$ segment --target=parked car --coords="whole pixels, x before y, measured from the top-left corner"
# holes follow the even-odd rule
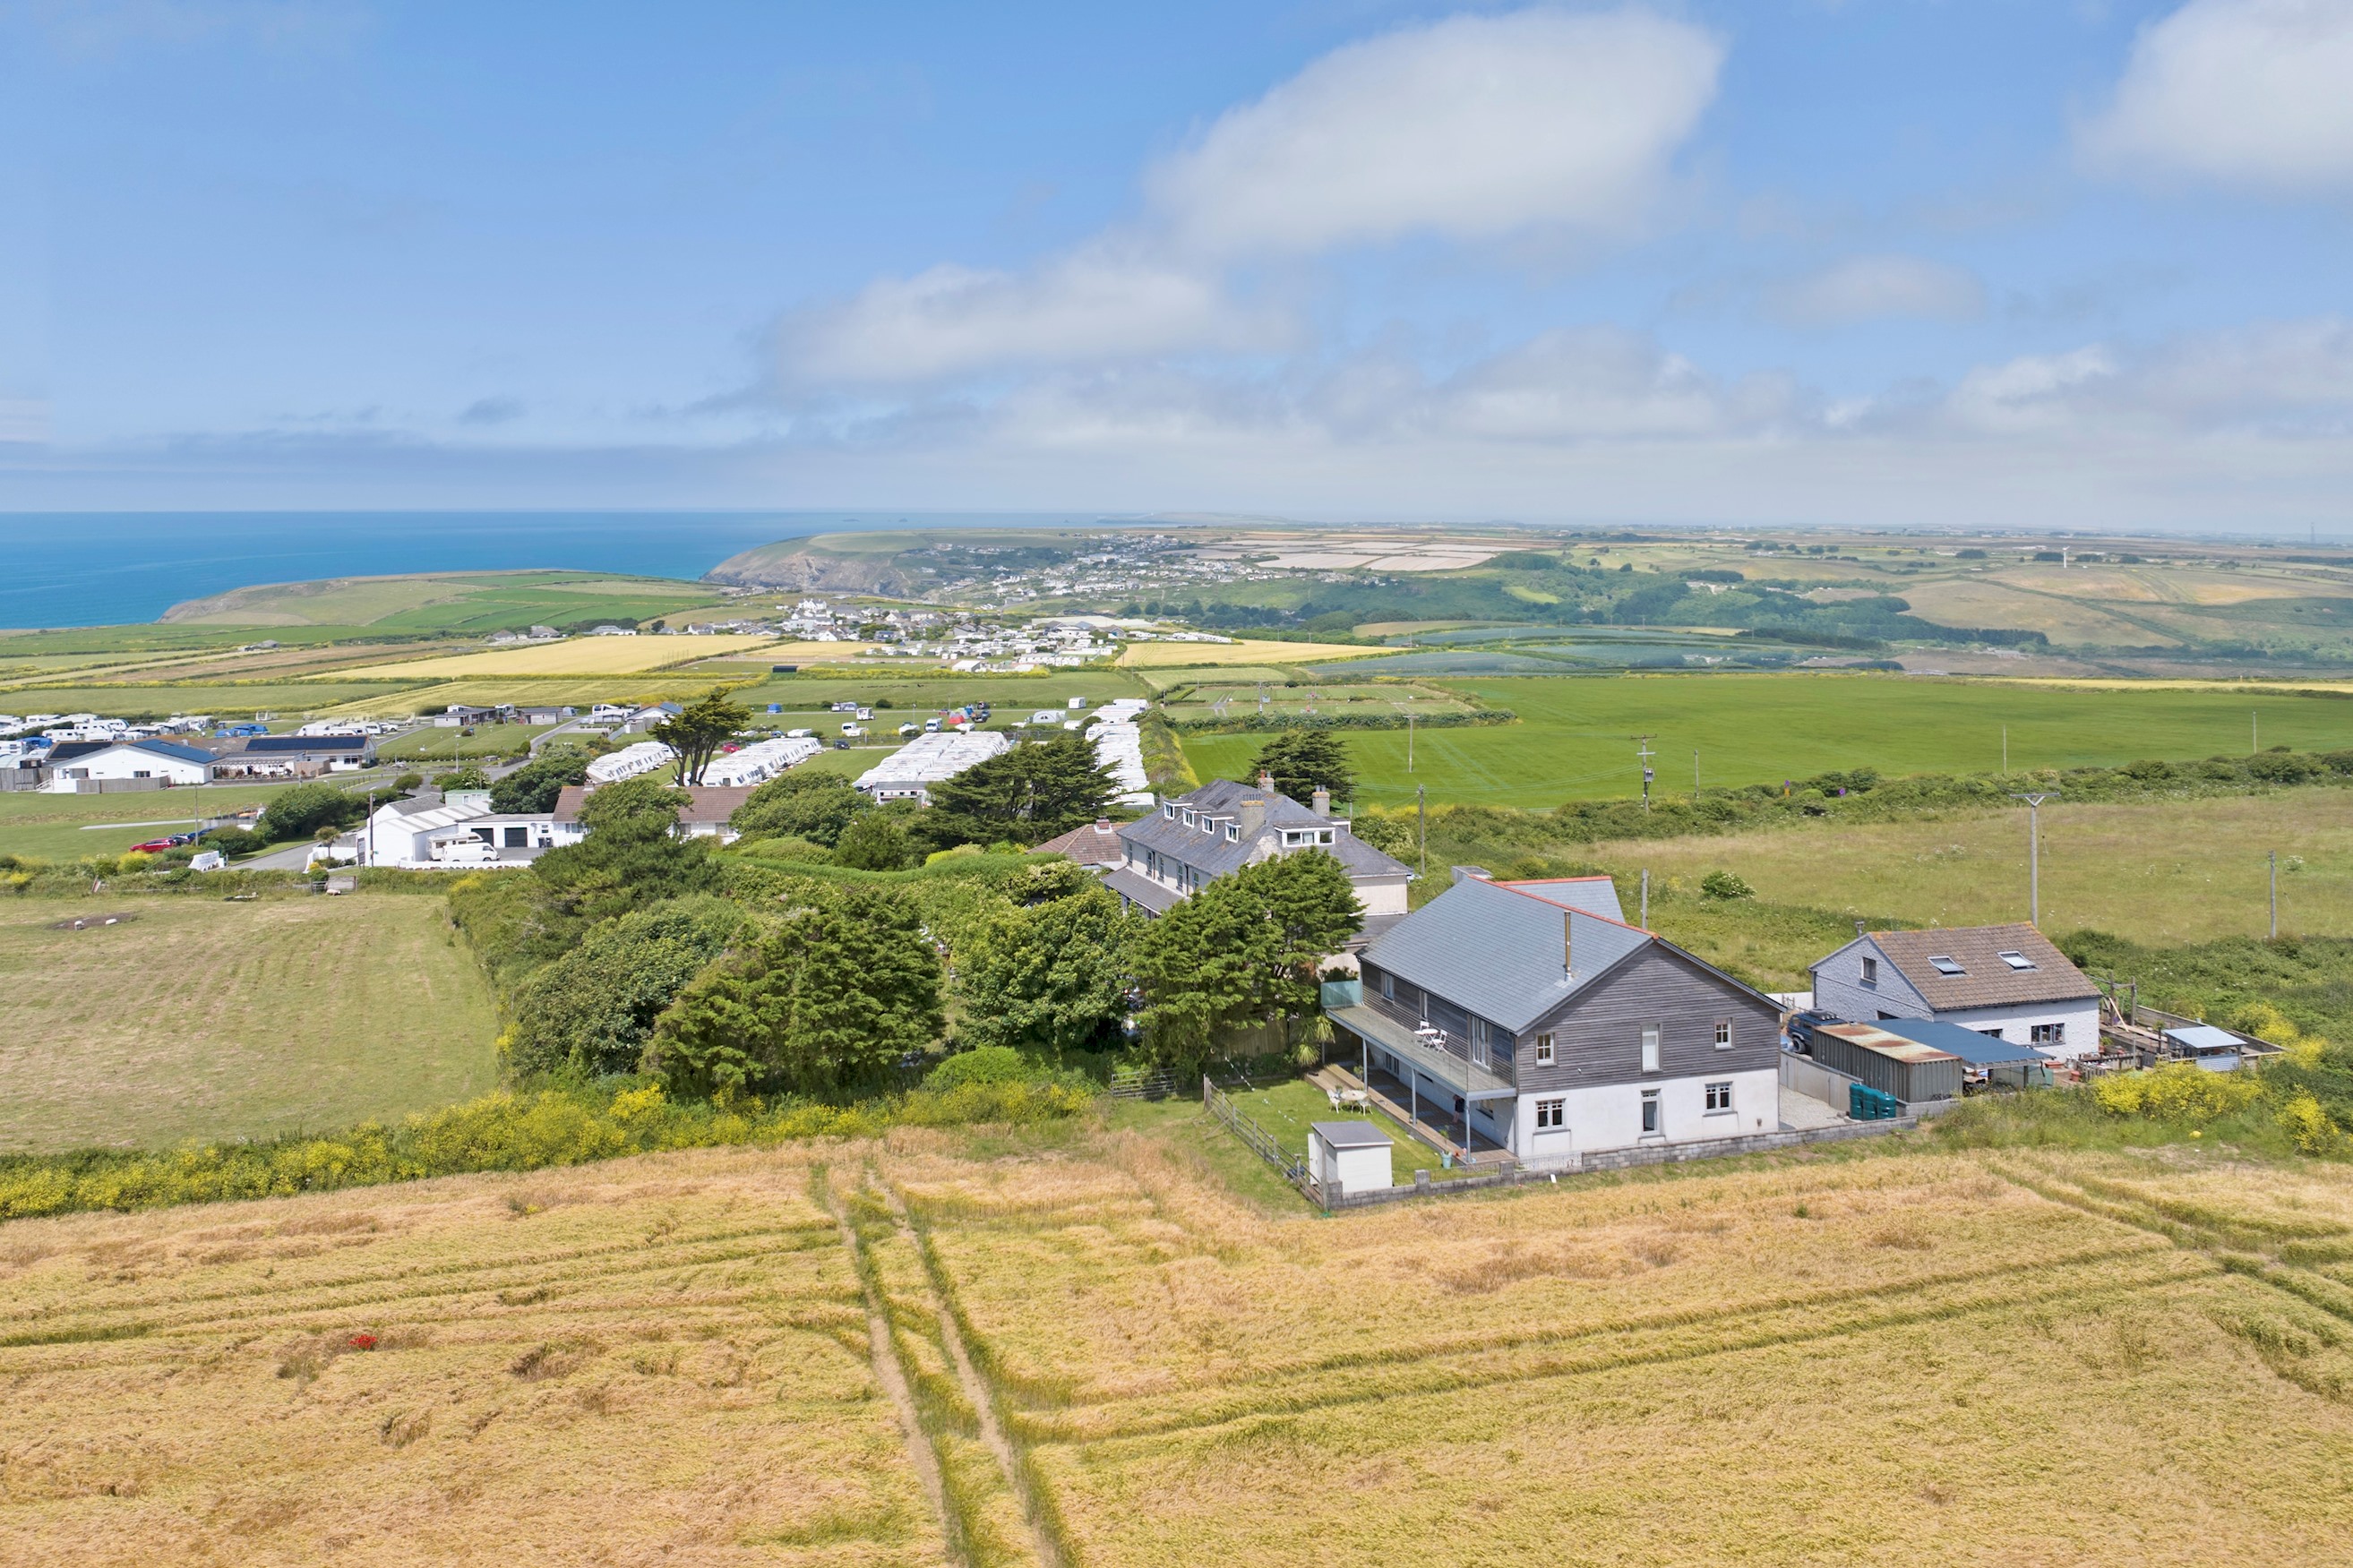
[[[851,749],[849,741],[846,738],[836,739],[833,743],[836,750],[847,750]]]
[[[183,841],[173,837],[167,837],[149,841],[134,846],[132,852],[136,853],[160,853],[176,847]]]

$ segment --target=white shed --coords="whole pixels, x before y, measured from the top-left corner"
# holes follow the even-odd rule
[[[1391,1139],[1367,1121],[1313,1121],[1309,1135],[1309,1167],[1317,1183],[1328,1193],[1343,1196],[1370,1190],[1386,1189],[1393,1185]]]

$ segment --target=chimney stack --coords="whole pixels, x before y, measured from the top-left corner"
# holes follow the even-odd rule
[[[1322,817],[1330,817],[1332,796],[1327,787],[1318,784],[1313,792],[1311,806],[1315,815]]]
[[[1262,770],[1258,780],[1258,787],[1268,792],[1273,792],[1276,786],[1270,771]]]

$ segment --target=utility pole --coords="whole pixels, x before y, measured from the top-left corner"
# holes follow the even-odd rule
[[[1637,753],[1642,763],[1642,800],[1644,812],[1650,811],[1651,786],[1654,776],[1654,770],[1648,764],[1655,753],[1651,751],[1647,743],[1653,736],[1647,734],[1635,737],[1641,744]]]
[[[2277,887],[2277,852],[2274,850],[2267,853],[2269,879],[2270,938],[2276,942],[2279,932]]]
[[[2011,797],[2026,801],[2030,809],[2030,923],[2039,926],[2039,805],[2055,797],[2056,792],[2029,793],[2011,792]]]
[[[2251,709],[2251,755],[2257,754],[2260,751],[2259,728],[2259,714]]]
[[[1419,873],[1426,877],[1427,866],[1426,786],[1417,785],[1417,807]]]
[[[1414,715],[1409,708],[1407,712],[1409,723],[1409,749],[1408,770],[1410,774],[1414,770]]]
[[[1697,798],[1701,791],[1699,752],[1695,749],[1693,753],[1694,760],[1694,798]]]

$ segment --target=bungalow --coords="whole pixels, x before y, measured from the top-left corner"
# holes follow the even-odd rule
[[[1104,879],[1127,906],[1155,917],[1217,878],[1264,860],[1314,848],[1335,858],[1347,874],[1366,916],[1360,941],[1370,941],[1406,917],[1408,884],[1415,875],[1409,868],[1356,837],[1347,819],[1332,816],[1329,793],[1318,788],[1309,807],[1281,795],[1264,776],[1256,786],[1219,779],[1118,829],[1124,858]]]
[[[438,800],[427,796],[393,802],[376,809],[358,836],[361,858],[365,865],[400,868],[434,869],[525,865],[550,847],[579,840],[576,824],[568,830],[553,813],[501,814],[491,811],[488,791],[453,791]]]
[[[213,775],[216,756],[211,752],[179,741],[146,740],[118,743],[62,742],[49,749],[48,764],[53,770],[41,793],[100,793],[108,787],[135,789],[201,784]]]
[[[374,764],[375,758],[375,740],[364,734],[346,733],[329,735],[258,735],[247,738],[238,749],[221,757],[214,770],[214,778],[257,777],[315,777],[326,773],[353,771]]]
[[[1605,876],[1502,883],[1460,869],[1454,886],[1376,939],[1361,954],[1362,998],[1329,1013],[1368,1083],[1469,1150],[1501,1149],[1528,1163],[1563,1163],[1589,1152],[1707,1141],[1779,1131],[1779,1010],[1771,1000],[1657,935],[1624,922],[1613,883]]]
[[[1864,932],[1812,965],[1814,1010],[1853,1022],[1929,1018],[1956,1025],[2057,1058],[2080,1058],[2098,1052],[2099,993],[2094,985],[2031,924]]]
[[[716,837],[723,844],[732,843],[740,836],[728,820],[748,799],[756,786],[717,786],[695,785],[683,788],[690,801],[680,812],[677,832],[681,837]],[[581,808],[592,788],[568,785],[562,790],[552,816],[557,843],[578,842],[588,831],[581,820]]]

